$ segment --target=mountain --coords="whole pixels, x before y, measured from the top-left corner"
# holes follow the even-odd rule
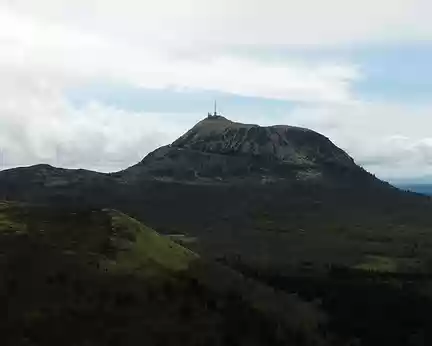
[[[221,116],[212,116],[201,121],[170,145],[157,149],[136,165],[115,175],[129,182],[151,177],[158,180],[203,183],[225,182],[230,183],[259,183],[263,184],[279,182],[292,183],[298,181],[323,184],[332,182],[340,185],[350,176],[367,180],[367,174],[354,164],[354,160],[343,151],[331,143],[329,139],[313,131],[303,128],[288,126],[261,127],[257,125],[244,124],[233,122]]]
[[[117,183],[109,175],[101,173],[80,169],[67,169],[57,168],[44,164],[27,167],[23,167],[1,171],[0,174],[0,198],[4,200],[35,201],[53,205],[67,203],[73,203],[79,205],[86,196],[91,197],[93,203],[106,201],[113,187]]]
[[[351,267],[366,266],[376,258],[388,258],[400,270],[424,270],[429,264],[427,245],[419,245],[430,236],[429,228],[432,224],[429,214],[432,206],[428,198],[403,192],[376,178],[357,165],[352,158],[323,135],[307,129],[283,125],[266,127],[232,122],[221,116],[205,118],[170,145],[157,149],[137,164],[112,176],[124,185],[124,191],[140,191],[138,197],[135,192],[128,192],[121,205],[129,212],[165,233],[184,233],[197,239],[197,247],[217,258],[233,259],[240,257],[249,264],[284,268],[284,270],[303,270],[304,266],[321,271],[330,264],[346,265]],[[419,264],[416,256],[406,255],[406,248],[416,248],[415,253],[422,254]],[[388,247],[387,240],[392,238],[393,246]]]

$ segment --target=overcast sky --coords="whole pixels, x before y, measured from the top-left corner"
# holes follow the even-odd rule
[[[0,0],[0,162],[2,168],[29,165],[43,162],[63,167],[115,171],[133,164],[157,147],[171,142],[207,114],[216,98],[224,115],[232,120],[264,125],[283,124],[306,126],[326,135],[369,171],[386,180],[432,181],[432,2],[428,0],[217,0],[60,0]]]

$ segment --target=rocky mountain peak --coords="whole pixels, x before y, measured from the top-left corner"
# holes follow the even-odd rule
[[[283,125],[278,125],[265,127],[253,124],[245,124],[232,121],[220,115],[210,115],[194,126],[170,145],[162,147],[151,153],[138,164],[125,171],[123,175],[127,180],[148,177],[165,180],[205,182],[224,181],[255,181],[262,182],[310,180],[317,181],[330,177],[334,180],[339,173],[350,171],[361,171],[350,156],[336,146],[326,137],[314,131],[305,128]]]
[[[299,127],[280,125],[265,127],[252,124],[244,124],[231,121],[221,116],[204,119],[185,134],[172,143],[173,147],[215,154],[252,156],[276,160],[282,163],[301,164],[312,164],[325,161],[337,163],[343,165],[352,165],[353,161],[347,154],[332,144],[329,139],[311,130]]]

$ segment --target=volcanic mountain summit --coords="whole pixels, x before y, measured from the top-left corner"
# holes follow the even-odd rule
[[[282,125],[263,127],[257,125],[237,123],[229,120],[222,116],[211,116],[201,121],[170,145],[164,146],[151,153],[138,164],[122,172],[121,175],[128,181],[150,177],[158,179],[180,181],[209,182],[221,181],[230,182],[249,182],[258,181],[262,183],[303,181],[318,182],[339,181],[351,174],[364,175],[365,172],[356,165],[351,157],[332,143],[329,139],[320,134],[308,129]]]

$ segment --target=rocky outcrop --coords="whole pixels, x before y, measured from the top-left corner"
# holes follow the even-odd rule
[[[220,116],[216,118],[204,119],[173,143],[172,147],[194,150],[209,153],[232,155],[244,155],[269,158],[281,162],[303,165],[324,162],[333,162],[343,165],[353,165],[353,160],[344,152],[331,143],[329,139],[309,129],[282,125],[266,127],[232,122]]]

